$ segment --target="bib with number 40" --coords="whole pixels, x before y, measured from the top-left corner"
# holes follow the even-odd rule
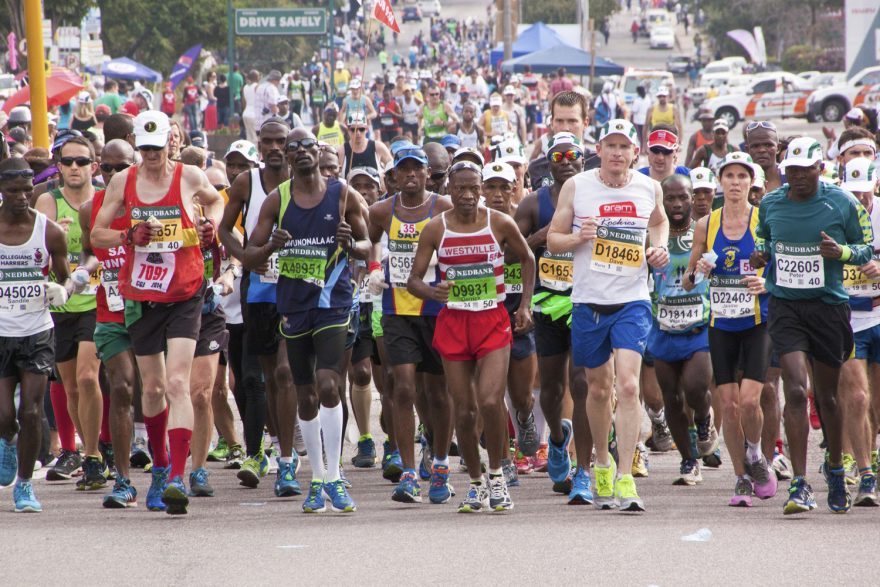
[[[777,286],[795,289],[811,289],[824,287],[825,283],[824,266],[824,260],[819,251],[820,247],[819,243],[808,244],[777,242],[775,246],[775,280]]]

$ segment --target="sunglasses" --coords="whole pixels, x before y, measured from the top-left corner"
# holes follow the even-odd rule
[[[746,134],[758,128],[762,128],[773,131],[777,131],[777,127],[773,123],[769,121],[751,121],[746,127]]]
[[[162,150],[166,147],[163,147],[147,145],[148,146],[144,146],[138,147],[139,152],[140,151],[147,152],[157,152]]]
[[[6,180],[10,180],[18,178],[34,178],[34,171],[31,169],[19,169],[17,170],[7,170],[0,173],[0,179]]]
[[[671,155],[673,152],[673,150],[665,149],[661,147],[653,147],[649,149],[649,151],[654,154]]]
[[[450,177],[453,174],[463,170],[470,170],[475,172],[481,175],[482,171],[481,167],[474,163],[470,161],[459,161],[452,165],[449,170]]]
[[[400,150],[396,152],[395,157],[395,161],[398,161],[405,157],[410,156],[415,156],[419,158],[426,159],[427,157],[424,151],[420,148],[406,148]]]
[[[71,167],[75,164],[79,167],[87,167],[94,161],[90,158],[86,157],[63,157],[59,159],[60,165],[67,167]]]
[[[430,179],[435,182],[441,181],[442,180],[446,177],[447,171],[445,170],[443,171],[435,172],[430,175]]]
[[[318,145],[318,140],[311,138],[306,138],[299,140],[293,140],[289,142],[286,147],[288,151],[295,151],[301,148],[308,150],[313,148]]]
[[[558,163],[565,159],[569,161],[576,161],[582,157],[583,153],[580,151],[574,149],[566,151],[557,151],[553,152],[548,155],[549,160],[554,163]]]
[[[353,132],[366,132],[367,128],[365,127],[349,127],[349,129]]]
[[[428,96],[438,96],[441,94],[438,92],[429,92]]]
[[[131,164],[125,163],[114,165],[107,163],[102,163],[100,166],[101,171],[108,174],[117,172],[121,172],[130,167]]]

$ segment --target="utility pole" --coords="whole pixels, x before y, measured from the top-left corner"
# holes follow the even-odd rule
[[[594,19],[589,19],[590,39],[590,82],[590,93],[592,91],[595,74],[595,32]]]
[[[334,0],[329,0],[328,17],[328,21],[327,25],[328,29],[328,58],[330,74],[331,96],[335,97],[336,88],[335,79],[334,46],[335,48],[335,13]]]
[[[228,23],[227,46],[227,60],[229,68],[229,76],[231,80],[235,61],[235,47],[234,14],[232,0],[227,0],[227,19]],[[235,113],[235,97],[230,90],[229,95],[229,113]]]
[[[503,0],[503,32],[504,54],[504,60],[508,60],[512,58],[512,25],[511,0]]]

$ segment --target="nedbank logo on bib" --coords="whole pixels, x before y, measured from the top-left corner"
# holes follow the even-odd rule
[[[782,254],[818,254],[820,246],[818,243],[814,244],[790,244],[781,242],[777,242],[775,245],[776,252]]]
[[[604,227],[599,227],[597,230],[597,235],[599,238],[603,238],[607,237],[608,233],[608,229]]]
[[[31,280],[37,279],[42,280],[43,276],[40,268],[32,268],[30,269],[0,271],[0,281],[8,281]]]
[[[132,219],[139,219],[147,216],[151,213],[157,220],[170,219],[178,219],[181,215],[181,209],[177,206],[163,206],[159,207],[151,207],[147,209],[136,207],[132,208],[131,215]]]
[[[491,265],[487,264],[483,264],[481,265],[458,268],[451,267],[447,269],[446,276],[448,280],[461,279],[466,279],[484,277],[488,275],[493,275],[494,271]]]

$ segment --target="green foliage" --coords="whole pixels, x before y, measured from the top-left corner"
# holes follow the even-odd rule
[[[577,7],[576,0],[521,0],[522,6],[522,23],[532,23],[541,21],[547,24],[577,24]],[[597,24],[620,9],[619,0],[590,0],[590,16]]]
[[[808,45],[794,45],[787,48],[783,54],[781,64],[782,68],[786,71],[797,72],[815,69],[815,64],[822,53],[821,49]]]

